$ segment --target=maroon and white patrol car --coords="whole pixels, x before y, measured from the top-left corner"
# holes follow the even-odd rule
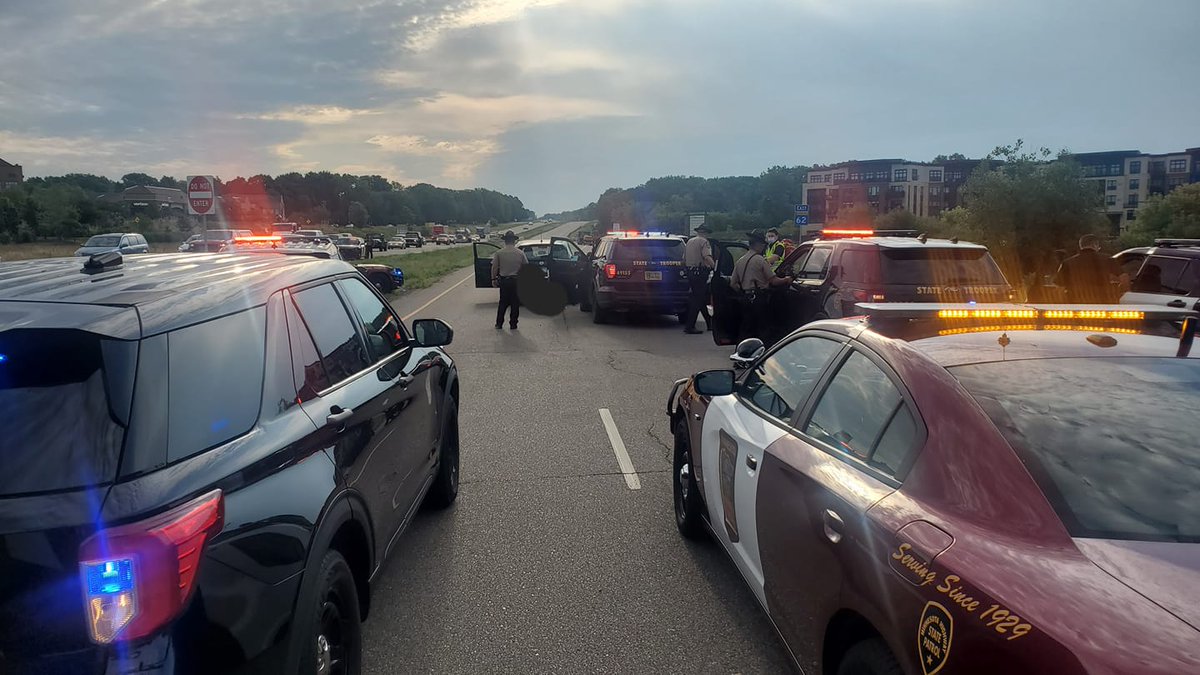
[[[741,370],[707,371],[676,383],[667,406],[674,435],[675,512],[678,528],[690,538],[710,533],[729,554],[803,672],[818,675],[1047,673],[1200,674],[1200,358],[1190,350],[1197,320],[1189,310],[1127,306],[952,305],[892,303],[859,305],[866,318],[811,322],[765,351],[758,340],[746,340],[732,358]]]

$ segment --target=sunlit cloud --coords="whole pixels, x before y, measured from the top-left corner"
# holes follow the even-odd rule
[[[270,113],[237,115],[238,119],[255,119],[260,120],[298,122],[303,124],[312,125],[343,124],[357,117],[381,114],[376,110],[362,110],[350,109],[337,106],[325,106],[306,105]]]

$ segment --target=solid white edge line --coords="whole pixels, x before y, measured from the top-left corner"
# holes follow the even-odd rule
[[[640,480],[633,466],[631,459],[621,438],[609,409],[599,409],[600,415],[614,452],[617,458],[619,466],[629,489],[636,490],[641,488]]]
[[[402,317],[402,320],[407,321],[417,314],[421,312],[434,303],[467,281],[474,278],[474,273],[461,280],[432,299],[427,302],[423,305],[412,312]]]

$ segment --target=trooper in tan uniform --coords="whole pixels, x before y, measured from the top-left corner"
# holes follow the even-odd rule
[[[506,311],[510,310],[509,323],[511,330],[517,330],[520,304],[517,289],[517,276],[521,268],[528,263],[525,253],[516,248],[517,237],[510,229],[503,237],[506,246],[494,254],[492,260],[491,274],[493,285],[501,289],[495,325],[496,330],[502,329]]]
[[[770,322],[769,308],[770,288],[777,286],[784,286],[792,283],[792,277],[777,277],[763,254],[767,244],[765,236],[757,230],[749,233],[748,237],[750,250],[737,261],[732,272],[731,287],[740,297],[741,315],[742,320],[739,332],[739,340],[754,336],[769,342]]]
[[[690,334],[700,334],[696,327],[697,314],[702,315],[708,330],[713,330],[713,322],[707,308],[708,286],[709,275],[715,267],[711,245],[707,238],[710,229],[701,223],[695,230],[696,235],[687,241],[684,251],[684,263],[688,276],[690,289],[684,332]]]

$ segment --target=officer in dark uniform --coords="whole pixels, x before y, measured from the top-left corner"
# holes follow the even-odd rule
[[[731,279],[731,288],[740,295],[742,323],[739,333],[739,340],[751,337],[757,337],[769,343],[773,333],[769,308],[771,288],[789,285],[793,280],[791,276],[780,277],[776,276],[770,264],[763,255],[767,245],[766,237],[757,230],[749,233],[749,251],[738,260],[733,269]]]
[[[1079,253],[1063,261],[1056,275],[1056,284],[1066,289],[1066,302],[1073,304],[1084,303],[1107,304],[1116,302],[1129,284],[1128,275],[1122,273],[1115,260],[1100,253],[1101,244],[1099,238],[1093,234],[1087,234],[1079,239]]]

